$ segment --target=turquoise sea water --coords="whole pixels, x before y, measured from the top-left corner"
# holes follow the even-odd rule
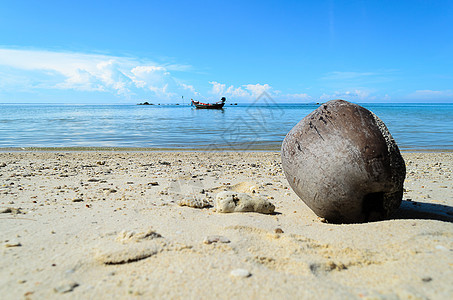
[[[187,105],[155,105],[149,106],[127,105],[88,105],[0,104],[0,148],[43,147],[127,147],[191,149],[279,149],[282,141],[288,131],[305,116],[318,107],[319,105],[262,103],[231,105],[227,104],[223,110],[198,110]],[[401,149],[418,150],[440,149],[453,150],[453,104],[360,104],[379,116],[386,124]]]

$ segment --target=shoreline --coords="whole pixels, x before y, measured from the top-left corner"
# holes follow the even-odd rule
[[[62,151],[73,152],[143,152],[280,152],[280,147],[267,147],[259,148],[261,147],[251,148],[215,148],[215,149],[206,147],[192,148],[143,147],[7,147],[1,148],[0,146],[0,153],[11,152],[58,152]],[[453,149],[441,149],[433,148],[435,149],[407,148],[400,149],[400,152],[405,153],[449,153],[453,152]]]
[[[388,220],[358,224],[330,224],[317,217],[291,190],[281,170],[280,153],[275,151],[212,152],[158,151],[131,152],[123,151],[59,151],[0,152],[0,293],[9,299],[104,298],[121,299],[134,297],[153,298],[253,299],[297,298],[344,299],[447,299],[453,297],[453,271],[451,257],[453,250],[453,152],[409,153],[402,151],[407,170],[403,200],[400,209]],[[275,213],[218,213],[213,205],[200,208],[185,206],[183,202],[188,199],[212,202],[219,191],[231,190],[265,198],[275,205]]]

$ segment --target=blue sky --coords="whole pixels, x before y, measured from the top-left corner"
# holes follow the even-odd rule
[[[10,1],[0,0],[0,103],[31,102],[86,103],[136,103],[141,101],[162,102],[179,102],[181,97],[216,100],[223,95],[233,102],[254,101],[262,92],[266,92],[277,102],[316,102],[340,98],[357,102],[453,102],[453,1],[359,1],[133,1]]]

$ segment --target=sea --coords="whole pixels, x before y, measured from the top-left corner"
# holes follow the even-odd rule
[[[0,150],[43,149],[61,148],[70,149],[115,149],[150,150],[157,149],[192,150],[279,150],[282,142],[288,131],[304,117],[317,108],[320,104],[284,104],[263,101],[254,103],[240,104],[227,103],[223,110],[210,110],[196,109],[187,104],[135,105],[85,105],[63,104],[0,104]],[[399,104],[391,103],[360,103],[366,108],[372,111],[382,119],[395,139],[401,150],[421,151],[440,150],[453,150],[453,103],[446,104],[410,103]]]

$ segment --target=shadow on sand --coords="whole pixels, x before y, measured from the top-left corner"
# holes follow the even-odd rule
[[[444,221],[453,223],[453,207],[448,206],[439,204],[428,203],[411,201],[403,200],[401,204],[399,209],[394,213],[390,219],[426,219]]]

